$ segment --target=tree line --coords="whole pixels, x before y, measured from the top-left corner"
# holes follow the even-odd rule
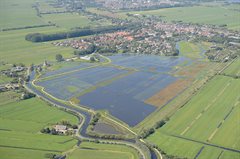
[[[7,28],[1,30],[3,31],[7,31],[18,30],[27,29],[34,28],[47,27],[52,26],[56,26],[56,24],[41,24],[43,25],[39,25],[27,26],[21,27]]]
[[[28,34],[25,36],[25,40],[33,42],[43,42],[48,41],[59,40],[64,39],[77,37],[84,36],[109,32],[113,32],[119,30],[124,30],[129,28],[131,26],[124,25],[126,26],[108,26],[104,27],[87,29],[88,28],[83,29],[79,29],[71,31],[55,33],[51,34],[35,33]]]

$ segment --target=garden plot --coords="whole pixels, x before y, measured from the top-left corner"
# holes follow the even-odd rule
[[[82,92],[87,89],[97,84],[97,83],[105,81],[128,72],[129,71],[119,69],[112,67],[93,67],[95,68],[91,68],[71,73],[67,75],[63,76],[59,76],[51,79],[38,82],[38,85],[43,86],[47,92],[53,95],[58,98],[67,100],[68,99],[69,99],[75,95]]]

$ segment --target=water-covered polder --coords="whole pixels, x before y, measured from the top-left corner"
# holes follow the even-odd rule
[[[56,97],[61,99],[68,100],[74,97],[78,97],[80,100],[80,104],[96,110],[107,110],[110,114],[131,126],[135,126],[155,110],[156,106],[145,103],[146,100],[166,87],[178,79],[169,73],[173,71],[176,65],[189,63],[189,59],[182,57],[167,57],[148,55],[116,54],[118,55],[109,56],[112,62],[108,65],[100,65],[95,67],[87,68],[90,65],[97,65],[97,63],[91,64],[87,64],[83,63],[78,66],[74,65],[72,67],[62,68],[51,72],[47,72],[44,77],[52,76],[51,78],[40,81],[37,84],[44,87],[47,92]],[[66,72],[71,72],[65,75],[60,75]],[[109,81],[104,84],[99,84],[104,82]],[[80,69],[76,71],[72,71],[72,70]],[[54,75],[61,74],[58,76]],[[92,91],[85,91],[90,90]]]
[[[126,123],[131,126],[135,126],[156,109],[156,107],[145,103],[144,101],[152,96],[176,80],[178,79],[168,74],[173,68],[173,67],[186,61],[187,59],[183,57],[170,57],[148,56],[140,55],[142,56],[121,55],[109,56],[113,64],[121,66],[133,68],[137,69],[137,71],[127,76],[112,82],[109,85],[98,88],[93,91],[83,95],[79,97],[81,104],[92,108],[96,110],[107,110],[110,114]]]

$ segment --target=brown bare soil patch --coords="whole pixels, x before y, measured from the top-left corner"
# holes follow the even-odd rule
[[[208,64],[204,63],[202,63],[198,64],[192,65],[180,70],[178,73],[177,71],[177,75],[189,77],[196,77],[197,74],[201,71],[207,67],[208,67]]]
[[[146,100],[145,99],[145,103],[156,106],[156,107],[160,107],[166,104],[173,98],[183,91],[191,82],[191,80],[187,79],[180,79],[169,85],[162,90]]]

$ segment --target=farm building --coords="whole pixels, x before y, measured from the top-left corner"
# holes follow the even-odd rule
[[[67,128],[65,125],[55,125],[55,127],[54,127],[58,133],[59,132],[60,132],[64,134],[65,132],[66,134]]]

